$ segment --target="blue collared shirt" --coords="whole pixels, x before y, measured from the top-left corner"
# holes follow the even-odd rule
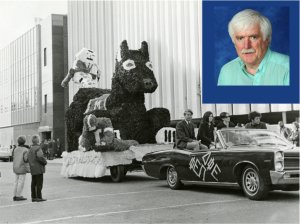
[[[239,85],[246,85],[250,86],[263,85],[276,86],[285,85],[283,86],[289,85],[289,56],[272,51],[268,49],[255,74],[253,75],[247,72],[245,65],[242,60],[238,57],[224,65],[221,70],[218,81],[218,86],[226,85],[230,86]]]

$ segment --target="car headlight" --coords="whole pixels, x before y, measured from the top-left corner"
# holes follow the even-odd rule
[[[283,163],[281,162],[276,162],[275,166],[275,170],[278,171],[282,171],[284,167],[283,168]]]
[[[275,170],[278,171],[283,171],[284,167],[284,153],[282,151],[279,151],[275,152],[274,162],[275,164]]]
[[[278,151],[276,152],[275,153],[275,160],[283,161],[284,159],[284,155],[282,151]]]

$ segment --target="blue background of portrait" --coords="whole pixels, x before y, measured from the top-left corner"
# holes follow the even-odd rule
[[[216,1],[203,1],[203,22],[202,26],[203,38],[203,50],[202,54],[203,58],[202,82],[203,92],[203,103],[299,103],[299,7],[299,2],[293,1],[286,2],[284,1],[258,1],[232,1],[228,2]],[[238,12],[248,8],[256,10],[268,17],[272,24],[273,36],[272,34],[271,50],[281,53],[286,54],[290,56],[290,86],[217,86],[218,77],[221,67],[228,62],[237,57],[237,54],[228,32],[228,23],[233,16]]]

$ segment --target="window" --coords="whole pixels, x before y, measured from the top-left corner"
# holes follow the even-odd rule
[[[48,49],[44,48],[44,66],[48,65],[47,64],[47,50]]]
[[[47,113],[47,94],[45,94],[44,97],[44,104],[45,102],[44,107],[44,113]]]

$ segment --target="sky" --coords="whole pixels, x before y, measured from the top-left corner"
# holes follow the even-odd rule
[[[35,26],[35,18],[47,18],[51,14],[67,14],[67,0],[62,0],[58,1],[52,0],[33,0],[29,1],[27,0],[0,0],[0,49],[4,48],[10,43],[19,37],[30,29]]]

